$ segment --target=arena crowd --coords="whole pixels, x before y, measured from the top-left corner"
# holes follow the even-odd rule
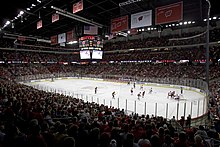
[[[220,82],[218,78],[220,77],[220,68],[218,60],[220,53],[220,46],[212,46],[210,49],[210,57],[211,61],[210,70],[210,92],[209,105],[207,113],[208,119],[212,122],[210,126],[201,125],[199,126],[192,126],[190,116],[177,121],[175,117],[169,120],[160,116],[135,114],[127,115],[122,109],[86,102],[80,99],[62,94],[47,92],[23,85],[16,82],[16,77],[43,74],[52,75],[58,73],[92,74],[95,75],[123,75],[127,76],[151,78],[182,78],[205,79],[205,71],[204,66],[205,50],[202,46],[184,49],[180,48],[165,49],[152,51],[139,51],[123,52],[116,54],[106,53],[102,61],[95,64],[80,64],[79,54],[66,54],[42,53],[19,51],[0,50],[1,55],[0,60],[0,113],[0,146],[5,147],[13,147],[17,146],[30,147],[100,147],[209,147],[217,147],[220,143],[220,139],[219,135],[220,131]],[[112,43],[106,44],[106,50],[150,47],[172,45],[182,45],[190,42],[176,42],[171,44],[167,40],[172,36],[168,36],[162,39],[154,38],[136,41]],[[1,47],[13,48],[13,43],[0,38],[0,43]],[[220,38],[214,33],[220,30],[215,30],[210,33],[217,37],[210,37],[215,41]],[[203,42],[204,37],[195,41],[197,44]],[[180,131],[176,127],[179,123],[182,127]],[[181,63],[180,60],[189,60],[185,63]],[[194,34],[184,34],[189,36]]]

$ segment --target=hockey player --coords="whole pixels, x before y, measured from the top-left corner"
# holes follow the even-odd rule
[[[133,88],[131,88],[130,93],[131,91],[131,95],[133,95]]]
[[[183,87],[180,87],[181,95],[183,94]]]
[[[130,81],[128,81],[127,85],[130,85]]]
[[[145,91],[143,91],[142,93],[142,97],[143,99],[145,95]]]
[[[175,91],[171,92],[171,98],[174,98],[175,94]]]
[[[170,98],[172,95],[172,91],[170,91],[169,93],[168,91],[168,95],[167,98]]]
[[[173,98],[176,100],[179,100],[180,98],[178,94],[176,94],[176,96],[175,94]]]
[[[97,94],[97,87],[95,87],[95,94]]]
[[[140,90],[143,90],[143,83],[140,87]]]
[[[149,91],[149,95],[150,94],[153,92],[152,89],[152,87]]]
[[[138,100],[140,100],[141,94],[141,92],[140,92],[136,95],[138,96]]]
[[[112,98],[115,99],[115,96],[116,94],[114,90],[112,93]]]

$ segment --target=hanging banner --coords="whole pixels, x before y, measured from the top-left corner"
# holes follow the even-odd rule
[[[145,11],[137,13],[131,15],[131,28],[137,28],[141,27],[150,26],[152,25],[152,10],[148,10],[150,11]]]
[[[76,13],[83,10],[83,0],[80,0],[80,1],[74,4],[73,5],[73,13]]]
[[[57,39],[58,41],[57,35],[53,35],[55,36],[51,36],[51,45],[55,45],[58,44]]]
[[[155,23],[157,24],[161,24],[173,22],[180,21],[183,19],[183,3],[182,1],[177,3],[176,3],[160,7],[157,7],[155,13],[155,18],[156,16]]]
[[[73,30],[69,31],[66,33],[66,42],[77,41],[76,35],[75,35]]]
[[[62,33],[58,35],[58,42],[59,44],[62,43],[66,42],[66,33]]]
[[[37,23],[37,29],[43,28],[42,27],[42,20],[39,20]]]
[[[98,33],[98,27],[96,26],[84,25],[84,34],[91,35],[97,35]]]
[[[52,23],[53,23],[59,20],[59,14],[56,13],[52,15]]]
[[[66,33],[66,42],[69,42],[74,41],[73,38],[73,30],[69,31]]]
[[[111,20],[111,33],[122,31],[129,29],[128,28],[128,15],[127,15],[125,16],[124,16],[117,18]]]

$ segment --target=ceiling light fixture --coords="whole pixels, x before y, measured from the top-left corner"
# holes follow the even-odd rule
[[[12,22],[8,21],[5,21],[7,22],[4,24],[8,25]]]
[[[20,13],[18,14],[23,15],[24,13],[24,11],[20,11]]]

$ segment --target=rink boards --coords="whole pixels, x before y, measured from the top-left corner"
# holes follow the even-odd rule
[[[62,93],[76,97],[85,101],[112,106],[126,110],[128,112],[136,112],[140,114],[152,114],[168,118],[172,118],[172,116],[176,116],[176,118],[180,118],[180,116],[191,114],[192,118],[198,117],[206,113],[207,103],[206,99],[205,94],[202,90],[195,88],[186,86],[166,84],[153,83],[141,82],[136,82],[136,89],[134,95],[130,95],[130,89],[133,84],[129,85],[128,86],[127,81],[120,80],[104,79],[99,78],[77,77],[66,77],[62,78],[55,78],[53,83],[51,79],[29,80],[31,81],[20,82],[26,85],[32,86],[36,88],[43,87],[39,89],[47,91]],[[181,86],[184,90],[183,98],[179,100],[169,99],[168,100],[167,95],[170,90],[175,90],[179,95]],[[140,92],[139,86],[143,84],[146,91],[146,97],[139,100],[137,98],[137,93]],[[153,87],[154,94],[148,94],[148,91],[151,86]],[[116,98],[112,99],[111,91],[116,91]],[[94,95],[94,89],[98,84],[98,94]]]

